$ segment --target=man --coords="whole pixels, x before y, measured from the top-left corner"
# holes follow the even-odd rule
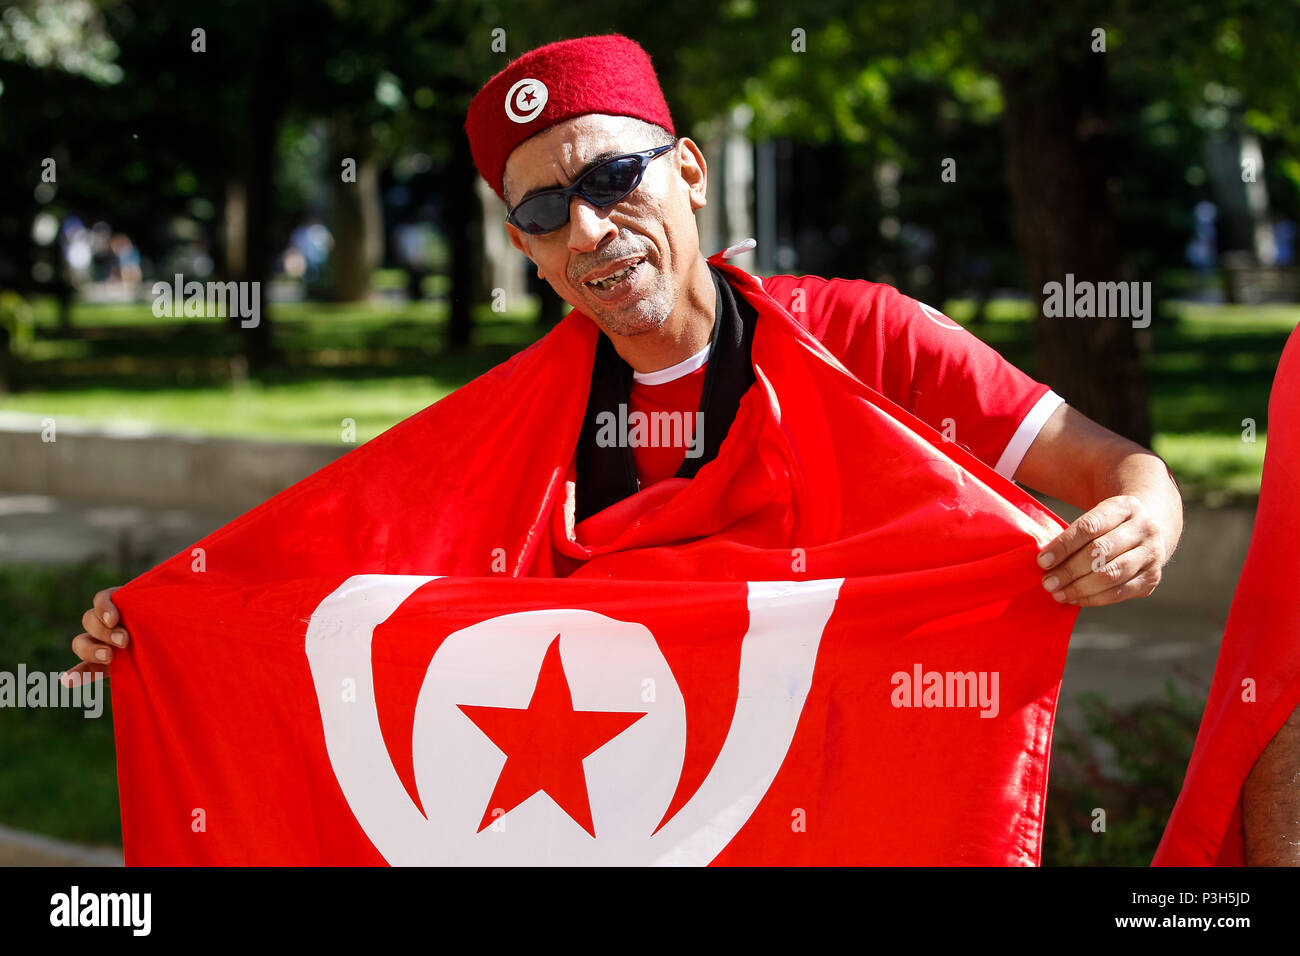
[[[472,102],[466,126],[479,170],[507,205],[509,238],[558,294],[602,329],[577,456],[577,520],[593,520],[618,502],[664,481],[689,479],[715,456],[754,373],[746,358],[756,312],[701,253],[694,214],[707,203],[707,164],[697,144],[677,135],[647,54],[626,37],[587,37],[548,45],[521,57],[488,82]],[[1015,480],[1086,510],[1039,554],[1043,587],[1058,601],[1081,606],[1105,605],[1152,594],[1182,531],[1181,499],[1169,471],[1159,457],[1082,416],[941,315],[887,287],[868,282],[779,277],[762,282],[768,295],[814,333],[855,375]],[[101,673],[128,639],[107,591],[82,618],[86,631],[72,641],[81,662],[69,674]],[[703,422],[666,447],[616,434],[635,411],[679,414],[678,421]]]
[[[624,37],[593,37],[552,44],[526,54],[487,83],[471,106],[467,125],[479,169],[511,210],[508,235],[561,297],[594,320],[637,384],[664,384],[665,372],[689,372],[702,388],[702,353],[707,354],[716,314],[714,279],[701,252],[693,213],[706,204],[707,167],[701,151],[688,137],[673,139],[671,119],[647,55]],[[1151,594],[1182,530],[1181,499],[1166,466],[1156,455],[1098,425],[1061,402],[1043,421],[1018,421],[1002,449],[984,448],[985,461],[1033,488],[1087,510],[1041,554],[1045,588],[1061,601],[1095,607]],[[933,322],[912,301],[873,283],[856,282],[839,289],[780,277],[763,283],[869,385],[876,377],[886,395],[924,419],[946,409],[955,420],[957,440],[984,427],[983,417],[916,390],[942,385],[965,397],[997,408],[998,395],[978,396],[990,386],[1015,388],[1035,399],[1047,394],[970,336],[958,333],[940,339],[929,333]],[[555,195],[611,156],[668,145],[672,147],[644,162],[643,179],[629,195],[603,208],[580,196]],[[893,365],[874,375],[866,366],[877,358],[868,347],[875,323],[891,331],[903,324],[916,326],[917,350],[946,346],[948,355],[920,355],[914,367],[930,381],[886,382]],[[853,309],[868,300],[874,314],[830,315],[806,306],[813,297]],[[610,289],[593,287],[594,282],[632,265],[632,273]],[[955,355],[963,364],[952,376],[935,367]],[[664,471],[639,462],[651,480]],[[557,209],[535,207],[539,197]],[[803,310],[793,300],[804,289]],[[971,380],[977,375],[989,375],[993,382]]]

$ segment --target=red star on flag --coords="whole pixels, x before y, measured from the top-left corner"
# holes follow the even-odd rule
[[[645,715],[641,712],[575,711],[559,654],[558,633],[547,649],[529,705],[524,709],[459,704],[459,708],[507,757],[477,832],[489,826],[496,817],[508,812],[541,790],[594,838],[595,834],[582,761]]]

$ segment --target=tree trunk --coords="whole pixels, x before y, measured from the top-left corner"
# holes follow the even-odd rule
[[[247,274],[246,225],[247,212],[246,193],[243,182],[237,179],[232,179],[227,182],[223,206],[220,261],[218,265],[219,273],[230,278],[242,278]]]
[[[11,373],[12,360],[11,355],[11,336],[9,332],[4,326],[0,324],[0,395],[7,394],[10,390],[9,384]]]
[[[68,337],[73,331],[72,306],[76,291],[64,273],[64,268],[61,262],[56,265],[55,294],[57,306],[59,335]],[[61,256],[61,251],[56,249],[55,256]]]
[[[378,165],[373,156],[374,142],[372,136],[347,117],[340,117],[333,122],[334,160],[329,173],[332,178],[333,218],[333,249],[334,297],[337,302],[363,301],[370,291],[371,275],[381,262],[383,247],[383,228]],[[343,181],[343,159],[355,160],[355,182]]]
[[[476,172],[467,138],[458,125],[452,133],[453,145],[446,175],[445,207],[450,257],[450,310],[447,345],[452,350],[465,349],[472,339],[473,308],[480,294],[479,263],[482,224],[481,207],[475,187]]]
[[[1046,317],[1041,313],[1046,282],[1065,283],[1068,272],[1078,281],[1121,281],[1115,245],[1113,214],[1107,182],[1111,158],[1107,151],[1105,53],[1072,57],[1048,49],[1025,70],[1004,70],[1000,77],[1006,104],[1003,123],[1014,228],[1030,297],[1034,304],[1038,377],[1081,412],[1110,429],[1148,447],[1151,439],[1146,387],[1131,319],[1121,317],[1099,318]]]
[[[284,23],[275,20],[268,28],[254,72],[249,109],[246,174],[243,178],[245,223],[244,238],[244,275],[235,277],[241,280],[260,283],[260,315],[258,325],[242,329],[239,316],[230,316],[230,322],[241,338],[250,370],[262,369],[277,363],[281,357],[274,346],[267,285],[276,248],[271,232],[274,186],[276,141],[288,94],[285,49],[290,41]]]

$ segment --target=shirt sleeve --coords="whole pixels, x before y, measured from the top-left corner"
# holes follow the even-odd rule
[[[799,320],[859,379],[1011,479],[1042,426],[1062,402],[1061,397],[1014,366],[988,345],[934,308],[909,297],[891,286],[859,280],[779,276],[764,279],[762,288]]]

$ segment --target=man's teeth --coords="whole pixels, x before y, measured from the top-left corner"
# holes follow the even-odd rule
[[[620,271],[600,280],[595,280],[587,283],[595,288],[608,289],[624,279],[638,263],[633,263]]]

